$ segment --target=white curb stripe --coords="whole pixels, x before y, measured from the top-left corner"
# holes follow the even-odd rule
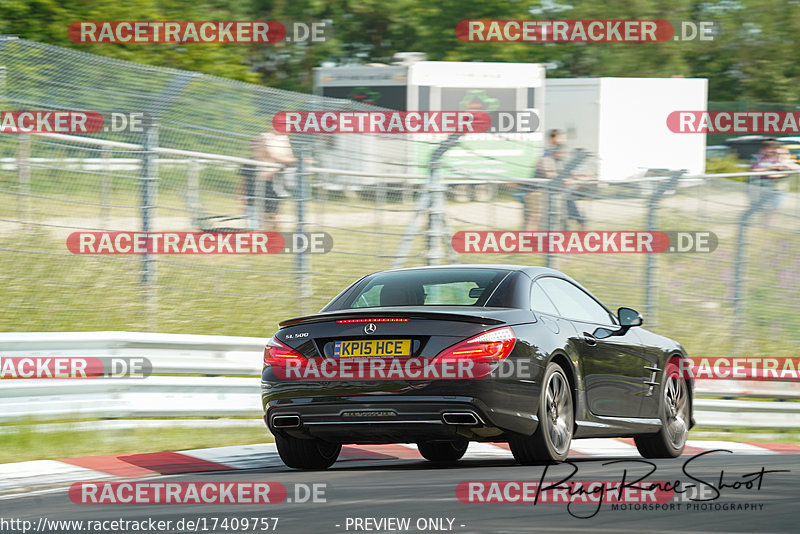
[[[762,447],[754,445],[729,441],[716,441],[694,440],[688,440],[686,445],[704,450],[719,449],[731,450],[736,454],[762,455],[775,454],[781,453]]]
[[[513,458],[511,452],[507,450],[490,443],[471,442],[464,457],[468,459],[476,458]]]
[[[179,454],[225,465],[235,469],[249,469],[279,466],[283,466],[274,443],[258,444],[201,449],[178,451]]]
[[[0,491],[26,487],[32,487],[81,481],[112,478],[110,474],[69,464],[56,460],[37,460],[32,461],[4,464],[0,464]]]
[[[571,444],[571,451],[582,454],[599,457],[622,456],[639,456],[638,449],[634,446],[624,442],[615,439],[599,438],[575,439]]]

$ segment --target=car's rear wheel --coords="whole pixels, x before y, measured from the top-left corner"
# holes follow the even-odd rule
[[[662,390],[663,397],[661,418],[662,426],[658,433],[634,438],[635,443],[641,455],[646,458],[673,458],[679,456],[684,450],[688,434],[690,415],[689,398],[690,394],[687,382],[679,376],[678,366],[671,360],[666,366],[664,374],[665,378]]]
[[[283,462],[289,467],[299,469],[326,469],[332,465],[338,457],[341,450],[341,444],[332,443],[316,439],[300,439],[289,436],[275,435],[275,441],[278,452]]]
[[[546,370],[542,381],[543,385],[540,395],[538,414],[539,424],[537,430],[532,436],[515,438],[509,441],[510,448],[516,460],[522,465],[564,461],[568,455],[574,427],[574,416],[572,392],[567,378],[563,370],[558,364],[551,362]]]
[[[418,448],[421,455],[426,459],[435,462],[446,463],[455,462],[462,458],[468,448],[469,442],[465,440],[459,440],[457,441],[431,441],[418,443]]]

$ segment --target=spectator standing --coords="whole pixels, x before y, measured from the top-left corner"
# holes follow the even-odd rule
[[[526,231],[537,231],[541,216],[542,194],[541,189],[538,184],[529,182],[521,185],[521,198],[523,206],[523,226]],[[551,129],[548,133],[548,138],[547,145],[542,156],[535,167],[533,175],[534,178],[546,178],[550,179],[556,177],[560,168],[558,162],[552,158],[553,152],[559,147],[563,147],[563,135],[561,131],[557,129]]]
[[[295,164],[297,160],[292,150],[288,136],[270,131],[266,131],[251,141],[251,159],[258,161],[276,164],[280,166],[268,167],[251,164],[243,165],[239,173],[241,178],[240,185],[240,193],[245,208],[249,229],[262,229],[266,231],[278,231],[277,217],[279,209],[279,195],[276,189],[275,180],[279,173],[289,166]],[[263,213],[263,221],[259,221],[259,212]]]
[[[788,176],[784,174],[751,176],[749,189],[751,205],[757,205],[766,212],[766,220],[769,221],[771,214],[780,208],[782,200],[782,193],[778,188],[778,184]],[[786,150],[782,155],[779,148],[779,143],[774,140],[768,140],[763,143],[759,152],[752,160],[751,171],[777,171],[800,170],[800,165],[793,161]]]

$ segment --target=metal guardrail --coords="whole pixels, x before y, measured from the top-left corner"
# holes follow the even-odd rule
[[[153,364],[152,375],[144,379],[128,378],[77,380],[26,379],[0,381],[0,423],[97,419],[129,419],[159,417],[187,418],[242,417],[258,417],[261,412],[259,377],[267,338],[123,332],[78,332],[74,333],[0,333],[0,356],[9,357],[32,356],[145,357]]]
[[[183,158],[184,166],[191,160],[202,162],[214,161],[239,165],[246,164],[266,168],[280,169],[281,165],[254,159],[207,152],[193,151],[162,147],[154,147],[153,152],[161,156],[169,156],[175,158]],[[410,172],[385,172],[363,171],[306,165],[305,172],[319,174],[418,182],[426,180],[429,175]],[[146,149],[143,145],[75,135],[38,132],[34,132],[30,135],[52,140],[104,148],[140,152]],[[527,175],[501,177],[479,173],[475,175],[461,175],[443,174],[440,178],[449,183],[484,183],[489,182],[501,184],[536,183],[544,184],[549,183],[549,179],[531,177]],[[751,177],[766,176],[791,176],[799,173],[795,170],[788,171],[744,171],[733,173],[707,173],[683,176],[677,182],[684,186],[695,186],[710,178],[729,178],[733,176]],[[107,168],[112,164],[119,165],[124,164],[126,169],[132,166],[140,170],[142,157],[131,158],[116,158],[105,161],[101,158],[60,158],[59,165],[70,164],[79,168]],[[618,182],[607,182],[606,184],[618,185],[622,183],[629,185],[662,182],[670,176],[637,176],[628,177]],[[3,170],[17,170],[19,157],[0,158]],[[30,158],[29,163],[44,164],[55,158]],[[166,164],[181,165],[181,160],[166,160],[159,157],[159,165]]]
[[[127,378],[87,380],[48,380],[42,379],[4,380],[0,381],[0,423],[98,419],[260,417],[261,413],[259,377],[266,338],[122,332],[77,332],[73,333],[0,333],[0,357],[38,356],[147,357],[153,365],[153,375],[145,379]],[[795,381],[733,380],[697,380],[696,386],[695,417],[699,426],[710,428],[748,427],[753,428],[800,428],[800,401],[800,383]],[[735,400],[738,398],[761,398],[766,400]]]

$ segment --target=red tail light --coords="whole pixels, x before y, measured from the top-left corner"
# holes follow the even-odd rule
[[[308,359],[305,356],[273,337],[272,337],[265,347],[264,354],[264,364],[274,366],[285,366],[287,361],[299,361],[304,362]]]
[[[438,355],[436,361],[470,359],[477,362],[486,362],[501,361],[508,357],[515,345],[516,337],[511,327],[503,327],[482,333],[455,345],[447,349]]]

